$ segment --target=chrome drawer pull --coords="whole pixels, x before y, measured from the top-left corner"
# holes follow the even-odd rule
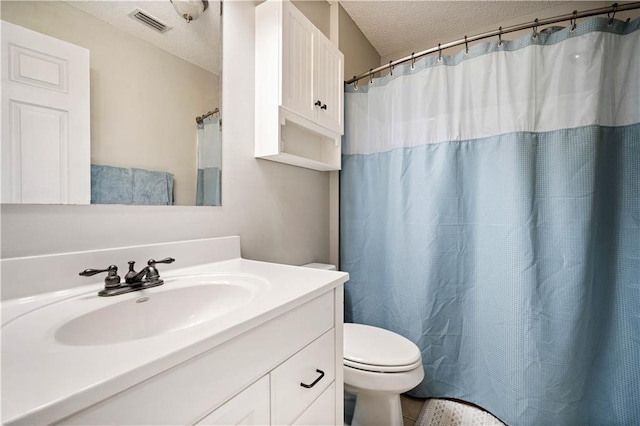
[[[320,374],[320,375],[314,382],[310,384],[306,384],[301,382],[300,385],[305,388],[311,388],[317,384],[324,376],[325,374],[322,370],[318,369],[316,369],[316,372]]]

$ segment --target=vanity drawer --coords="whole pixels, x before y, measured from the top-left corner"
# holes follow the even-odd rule
[[[295,419],[315,401],[322,392],[334,381],[335,375],[334,328],[326,333],[291,357],[271,373],[271,423],[277,425],[292,424]]]

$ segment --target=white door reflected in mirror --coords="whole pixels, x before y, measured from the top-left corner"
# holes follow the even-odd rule
[[[90,204],[90,181],[89,166],[90,144],[89,63],[89,50],[24,28],[1,20],[2,30],[2,203],[54,204]]]

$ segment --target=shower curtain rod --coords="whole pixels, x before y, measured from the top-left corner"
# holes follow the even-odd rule
[[[501,38],[503,34],[534,28],[534,34],[537,33],[537,27],[565,21],[571,21],[572,25],[572,31],[575,27],[577,18],[583,18],[607,13],[610,18],[610,22],[613,21],[616,12],[638,9],[640,9],[640,2],[621,4],[615,3],[611,6],[587,10],[582,12],[575,10],[571,14],[567,14],[541,20],[536,19],[532,22],[512,26],[504,28],[501,27],[497,30],[483,33],[447,43],[416,53],[410,55],[378,67],[356,76],[345,82],[346,84],[350,84],[389,68],[393,73],[393,67],[404,62],[413,61],[423,56],[456,46],[467,45],[468,52],[468,43],[487,38],[498,36],[501,42]]]
[[[201,116],[196,117],[196,120],[197,124],[202,124],[204,119],[218,113],[219,112],[219,108],[216,108],[212,111],[210,111],[205,114]]]

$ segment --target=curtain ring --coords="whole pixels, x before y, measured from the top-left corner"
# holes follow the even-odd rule
[[[373,82],[373,72],[372,74],[373,68],[371,68],[369,72],[370,72],[369,77],[369,84],[372,84]]]
[[[411,57],[411,70],[414,70],[415,68],[415,60],[414,56],[415,52],[412,52]]]
[[[394,66],[392,64],[393,61],[389,61],[389,63],[390,75],[393,76],[393,72]]]
[[[576,26],[577,16],[578,12],[579,11],[575,10],[573,12],[573,19],[572,17],[570,21],[571,25],[571,30],[569,31],[573,32],[575,30]]]
[[[498,47],[502,47],[503,43],[502,38],[502,26],[499,27],[499,31],[498,38],[499,38]]]
[[[467,39],[467,35],[464,36],[465,44],[465,54],[468,54],[469,52]]]
[[[538,26],[538,23],[539,21],[537,17],[534,21],[533,31],[533,35],[532,37],[534,40],[537,39],[538,34],[537,30]]]
[[[609,14],[611,13],[607,13],[607,16],[610,18],[608,22],[608,26],[611,26],[614,20],[616,12],[618,7],[618,3],[614,3],[612,6],[612,15]]]
[[[358,80],[356,79],[353,84],[354,86],[354,91],[357,91],[358,89]],[[355,74],[353,77],[354,78],[356,78]]]
[[[441,53],[442,53],[441,47],[441,43],[438,43],[438,52],[439,50],[438,62],[442,62],[442,57]]]

